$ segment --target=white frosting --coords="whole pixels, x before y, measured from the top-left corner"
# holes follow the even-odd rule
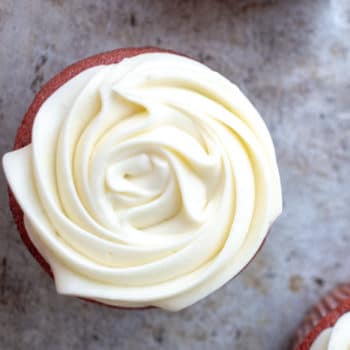
[[[108,304],[133,307],[152,305],[171,310],[181,309],[201,299],[235,276],[253,257],[262,243],[271,224],[281,212],[282,203],[280,182],[273,144],[267,128],[256,110],[238,88],[222,76],[196,61],[178,55],[162,53],[148,53],[125,59],[121,63],[87,69],[63,85],[47,99],[38,112],[32,129],[32,144],[4,155],[3,166],[10,186],[25,214],[25,225],[32,241],[51,266],[59,293],[91,298]]]
[[[334,327],[326,329],[320,334],[312,345],[310,350],[350,350],[350,311],[338,319]]]

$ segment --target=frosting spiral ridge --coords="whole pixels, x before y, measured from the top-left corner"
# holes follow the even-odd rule
[[[262,243],[271,224],[280,213],[282,206],[280,181],[271,137],[259,114],[238,88],[222,76],[196,61],[177,55],[165,53],[147,53],[125,59],[120,63],[89,68],[71,79],[48,98],[37,113],[32,130],[32,143],[24,148],[6,154],[3,163],[9,184],[25,214],[26,229],[32,241],[52,267],[58,292],[91,298],[108,304],[135,307],[152,305],[175,311],[194,303],[218,288],[238,273],[253,257]]]

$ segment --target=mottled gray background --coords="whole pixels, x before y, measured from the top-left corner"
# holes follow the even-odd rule
[[[158,310],[136,311],[119,311],[83,302],[77,299],[57,295],[52,282],[28,253],[17,233],[8,208],[4,176],[0,172],[0,349],[9,349],[88,349],[199,349],[280,350],[286,349],[295,328],[306,310],[326,291],[338,282],[350,279],[349,231],[350,223],[350,5],[350,0],[231,1],[125,0],[96,1],[90,0],[0,0],[0,155],[10,149],[17,128],[29,103],[43,82],[69,64],[88,55],[119,47],[154,45],[180,51],[202,61],[236,82],[258,107],[270,128],[276,145],[284,191],[284,213],[275,225],[261,253],[244,273],[208,298],[179,313],[170,313]]]

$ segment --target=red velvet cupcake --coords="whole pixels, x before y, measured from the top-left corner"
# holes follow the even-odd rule
[[[350,284],[341,284],[329,293],[315,306],[309,312],[296,333],[295,340],[291,350],[345,350],[350,349]]]
[[[171,310],[178,310],[190,305],[214,291],[239,273],[255,255],[265,238],[271,224],[281,212],[282,204],[280,181],[273,144],[269,132],[257,111],[237,87],[222,76],[196,61],[170,51],[153,48],[117,49],[82,60],[65,69],[44,85],[29,108],[17,133],[14,150],[4,156],[3,163],[10,190],[10,206],[22,238],[33,255],[53,278],[59,293],[81,297],[114,306],[135,308],[153,306]]]

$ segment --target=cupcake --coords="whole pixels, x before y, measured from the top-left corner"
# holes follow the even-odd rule
[[[65,69],[46,84],[36,96],[17,132],[14,150],[4,155],[3,165],[9,186],[11,208],[20,233],[29,250],[52,276],[58,293],[84,298],[112,306],[136,308],[152,306],[174,311],[184,308],[200,300],[220,287],[238,274],[256,254],[263,242],[272,223],[282,211],[281,188],[274,147],[268,130],[256,109],[234,84],[199,62],[176,53],[154,48],[115,49],[83,60]]]
[[[345,350],[350,349],[350,284],[341,284],[324,297],[316,306],[312,308],[299,328],[295,337],[294,343],[292,347],[293,350]]]

